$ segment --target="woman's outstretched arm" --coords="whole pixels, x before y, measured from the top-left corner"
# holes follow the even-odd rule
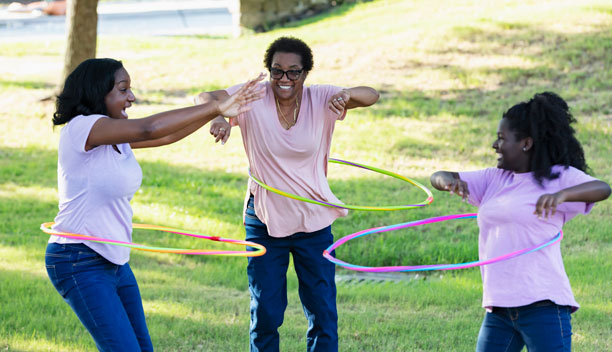
[[[555,214],[557,206],[565,202],[579,202],[592,203],[604,200],[608,198],[612,192],[610,187],[606,182],[595,180],[564,189],[552,194],[545,194],[539,197],[534,214],[540,217],[544,216],[546,218]]]
[[[86,144],[86,151],[100,145],[128,143],[134,148],[154,147],[168,144],[179,140],[190,134],[209,121],[219,115],[228,116],[235,116],[250,109],[247,104],[262,97],[264,92],[256,89],[257,83],[263,79],[264,75],[262,74],[256,78],[249,81],[235,93],[224,100],[212,101],[206,104],[178,109],[164,112],[140,119],[99,119],[92,128]]]
[[[359,86],[345,89],[333,95],[328,103],[330,109],[338,114],[342,114],[346,110],[361,107],[365,107],[370,106],[377,102],[379,98],[379,92],[373,88],[365,86]]]

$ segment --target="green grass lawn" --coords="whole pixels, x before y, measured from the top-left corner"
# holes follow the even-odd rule
[[[594,175],[612,184],[612,3],[603,0],[455,1],[379,1],[337,7],[334,11],[282,29],[235,39],[200,37],[170,37],[148,38],[100,36],[97,56],[121,59],[130,74],[138,101],[129,111],[132,118],[191,104],[194,93],[236,85],[263,70],[263,54],[268,44],[279,35],[302,37],[314,50],[315,65],[307,84],[370,85],[381,91],[381,100],[371,108],[352,110],[345,121],[337,124],[331,156],[394,171],[428,185],[429,174],[439,169],[464,170],[495,166],[495,155],[491,147],[500,116],[507,108],[542,91],[551,90],[566,98],[579,122],[575,127]],[[61,74],[64,43],[60,40],[0,41],[0,351],[95,351],[89,335],[49,282],[43,262],[47,237],[38,228],[42,222],[51,221],[57,212],[56,175],[58,129],[51,128],[52,102],[40,100],[52,94]],[[415,275],[398,274],[388,281],[375,276],[360,280],[349,270],[337,269],[340,351],[473,351],[482,317],[480,273],[478,269]],[[152,339],[158,351],[248,351],[249,301],[244,258],[198,257],[133,251],[131,263],[139,282]],[[135,222],[152,223],[240,239],[244,236],[241,214],[247,178],[247,164],[238,129],[225,146],[215,144],[205,128],[175,145],[136,152],[144,173],[143,186],[133,199]],[[566,226],[562,247],[567,271],[581,309],[573,315],[573,344],[576,351],[612,351],[612,234],[612,201],[600,202],[589,216],[578,216]],[[474,220],[461,220],[361,238],[342,246],[336,253],[342,260],[367,265],[402,265],[468,261],[477,258],[477,228]],[[423,192],[400,181],[354,168],[330,164],[329,173],[332,189],[345,203],[382,205],[414,203],[424,199]],[[434,191],[435,202],[426,208],[392,212],[353,212],[333,225],[336,238],[367,228],[441,215],[476,211],[455,197]],[[299,301],[295,273],[289,272],[289,305],[281,332],[281,351],[304,351],[306,323]],[[212,245],[199,240],[136,230],[135,241],[161,245],[202,248]]]

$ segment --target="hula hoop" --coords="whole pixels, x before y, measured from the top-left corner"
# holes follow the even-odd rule
[[[417,204],[393,206],[372,206],[350,205],[327,202],[320,200],[316,200],[307,198],[280,190],[267,185],[252,175],[249,168],[249,177],[256,183],[263,188],[269,191],[292,199],[325,206],[353,210],[376,211],[389,211],[402,210],[421,207],[431,204],[433,201],[433,195],[429,189],[418,182],[393,172],[370,166],[338,159],[330,158],[328,162],[358,167],[386,175],[408,182],[422,190],[427,194],[426,200]]]
[[[538,245],[513,252],[489,259],[455,264],[437,264],[429,265],[372,267],[362,266],[348,263],[331,256],[332,251],[352,239],[376,233],[385,232],[432,223],[455,219],[476,218],[478,214],[472,213],[467,214],[462,214],[443,216],[414,221],[393,225],[363,230],[346,236],[335,242],[323,252],[323,256],[334,264],[351,270],[367,272],[389,272],[412,271],[449,270],[455,270],[491,264],[507,260],[537,251],[554,244],[560,242],[563,237],[563,232],[561,231],[552,239]]]
[[[214,236],[210,236],[194,232],[154,225],[144,224],[132,224],[134,229],[140,229],[153,230],[177,234],[220,242],[222,242],[257,248],[257,251],[234,251],[212,250],[201,250],[155,247],[140,244],[107,239],[94,236],[90,236],[70,233],[52,230],[51,227],[55,222],[47,222],[40,225],[40,229],[47,234],[68,238],[77,239],[82,239],[98,243],[102,243],[126,247],[138,250],[162,253],[170,253],[192,255],[207,255],[236,256],[255,257],[264,255],[266,252],[266,248],[259,244],[248,241],[229,239]]]

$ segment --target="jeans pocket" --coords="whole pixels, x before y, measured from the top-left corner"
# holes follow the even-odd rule
[[[256,215],[255,216],[253,211],[253,213],[249,213],[248,208],[247,211],[245,213],[245,218],[253,220],[259,220],[259,219]]]
[[[47,252],[46,254],[45,252],[45,257],[55,258],[62,259],[66,259],[66,260],[71,257],[70,256],[69,254],[61,254],[49,252]]]
[[[68,261],[71,256],[71,252],[69,248],[64,244],[52,243],[48,243],[45,254],[46,261],[54,261],[58,260],[62,261]]]
[[[267,226],[255,215],[254,211],[250,214],[248,208],[245,213],[244,224],[246,226],[263,227]]]
[[[252,195],[247,204],[247,206],[245,212],[245,218],[248,219],[256,220],[256,222],[259,222],[260,221],[256,214],[254,207],[254,203]]]
[[[104,261],[104,258],[101,256],[96,252],[92,250],[86,250],[84,251],[80,251],[78,252],[76,260],[71,264],[74,266],[83,266],[93,264]]]

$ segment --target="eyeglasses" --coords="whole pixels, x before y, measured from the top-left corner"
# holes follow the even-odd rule
[[[284,71],[280,69],[274,68],[270,68],[270,74],[272,79],[280,80],[286,74],[288,79],[292,81],[295,81],[299,79],[304,69],[296,70],[292,70]]]

